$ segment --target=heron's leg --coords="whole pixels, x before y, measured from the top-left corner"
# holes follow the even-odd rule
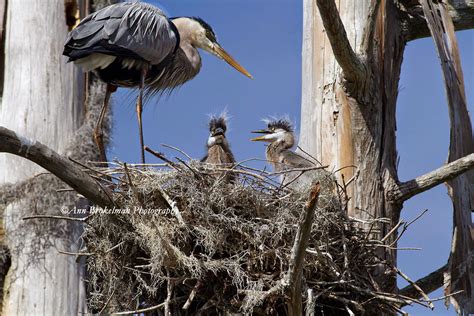
[[[106,162],[107,160],[106,156],[104,143],[103,138],[104,134],[103,133],[103,123],[109,104],[111,94],[117,89],[116,86],[108,84],[106,89],[106,93],[100,114],[93,133],[94,141],[98,147],[101,161]]]
[[[145,164],[145,160],[144,141],[142,123],[142,114],[143,102],[142,104],[143,98],[143,91],[145,83],[145,79],[148,71],[148,66],[144,66],[146,67],[143,67],[141,73],[139,89],[139,93],[136,106],[137,118],[138,118],[139,130],[140,141],[141,151],[141,160],[143,164]]]

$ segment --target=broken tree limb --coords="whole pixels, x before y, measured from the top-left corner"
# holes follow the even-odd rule
[[[99,206],[106,207],[112,207],[114,204],[102,186],[90,176],[79,168],[73,163],[46,146],[37,141],[30,140],[17,135],[16,133],[4,127],[0,127],[0,152],[10,153],[27,159],[35,163],[49,171],[67,184],[76,191]]]
[[[335,58],[342,69],[346,80],[351,83],[357,83],[362,81],[367,71],[364,64],[352,48],[347,36],[345,29],[334,0],[315,0],[328,38],[334,53]]]
[[[440,0],[435,3],[428,0],[421,0],[423,11],[440,59],[447,96],[450,124],[450,142],[448,160],[450,162],[474,153],[474,140],[471,120],[468,112],[460,54],[454,30],[454,25],[451,17],[448,13],[447,0]],[[451,295],[450,300],[459,314],[474,314],[474,242],[472,235],[474,228],[472,221],[471,212],[474,207],[474,171],[468,171],[455,178],[447,181],[448,192],[453,204],[453,236],[450,257],[448,261],[448,270],[446,274],[447,283],[445,289],[445,294]]]
[[[314,184],[311,190],[310,197],[306,205],[299,224],[291,254],[288,275],[288,290],[290,298],[289,310],[289,314],[294,316],[303,315],[302,296],[302,289],[301,284],[302,280],[302,276],[305,254],[311,232],[314,215],[320,192],[320,184],[318,183]]]
[[[387,190],[387,198],[394,203],[401,203],[418,194],[419,194],[447,181],[453,179],[462,174],[470,170],[474,169],[474,153],[460,159],[458,159],[424,175],[418,177],[412,180],[394,185]]]
[[[404,8],[402,11],[406,14],[406,22],[407,26],[406,33],[406,39],[409,41],[431,36],[421,5],[418,1],[407,0],[403,0]],[[474,28],[474,1],[456,0],[451,0],[447,5],[447,11],[453,22],[454,28],[457,31]]]
[[[446,271],[447,273],[448,266],[446,263],[445,265],[434,271],[422,278],[414,282],[414,283],[426,293],[428,294],[442,287],[444,278],[443,276]],[[422,297],[422,295],[418,289],[412,284],[400,289],[399,294],[411,298],[418,299]]]

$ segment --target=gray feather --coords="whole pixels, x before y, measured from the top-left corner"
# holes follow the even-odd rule
[[[148,4],[127,2],[109,6],[88,16],[70,33],[66,42],[65,54],[74,59],[71,51],[85,50],[77,58],[82,58],[95,51],[111,55],[118,54],[124,50],[129,51],[153,65],[158,64],[174,51],[178,44],[178,38],[169,20],[160,9]]]

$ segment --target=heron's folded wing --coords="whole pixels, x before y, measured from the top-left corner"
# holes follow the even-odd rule
[[[300,155],[294,152],[290,151],[285,151],[283,154],[282,161],[281,161],[285,166],[287,169],[302,168],[307,168],[314,167],[314,163]]]
[[[73,60],[84,57],[92,53],[103,53],[111,55],[144,59],[152,64],[157,64],[173,52],[179,43],[179,36],[176,28],[160,9],[144,3],[120,3],[105,8],[85,18],[69,35],[65,45],[64,54],[68,56]]]

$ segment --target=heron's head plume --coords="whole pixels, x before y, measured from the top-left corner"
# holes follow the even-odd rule
[[[251,139],[253,141],[261,141],[273,143],[276,142],[285,144],[285,147],[291,148],[294,144],[295,140],[294,135],[294,129],[292,124],[290,120],[286,118],[281,119],[267,119],[263,120],[267,123],[267,129],[252,131],[252,133],[259,133],[264,135]]]
[[[208,147],[218,144],[228,144],[226,139],[225,134],[227,130],[227,123],[228,117],[225,111],[219,115],[211,115],[209,122],[209,129],[210,133],[208,141]]]
[[[181,40],[184,41],[188,40],[194,47],[202,49],[225,61],[237,70],[249,78],[253,78],[247,70],[243,67],[221,47],[217,40],[217,36],[211,26],[202,19],[197,17],[181,17],[177,18],[173,18],[172,21],[176,26],[180,34]]]

